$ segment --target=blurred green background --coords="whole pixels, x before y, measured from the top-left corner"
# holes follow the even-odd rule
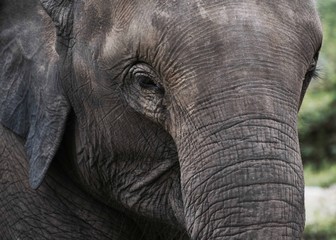
[[[333,193],[336,197],[336,93],[336,0],[317,0],[317,3],[323,27],[324,38],[319,60],[319,78],[313,80],[305,97],[299,116],[299,132],[302,157],[304,165],[306,187],[306,212],[310,211],[314,214],[308,214],[304,239],[332,240],[336,240],[336,201],[332,203],[328,202],[328,198],[333,199]],[[315,208],[323,204],[327,205],[320,207],[333,207],[329,204],[335,205],[335,208],[325,212],[329,214],[321,214]],[[317,197],[317,194],[325,193],[326,202],[321,198]],[[318,186],[321,188],[313,187],[308,186]],[[335,215],[333,215],[333,210],[335,210]],[[309,209],[314,207],[315,210]],[[307,201],[311,201],[308,205]]]

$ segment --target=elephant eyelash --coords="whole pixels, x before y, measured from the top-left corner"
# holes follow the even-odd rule
[[[321,78],[321,69],[322,68],[318,67],[316,68],[311,71],[310,71],[306,74],[306,78],[313,80],[320,80]]]
[[[312,72],[312,79],[317,80],[321,79],[321,69],[322,68],[318,67]]]

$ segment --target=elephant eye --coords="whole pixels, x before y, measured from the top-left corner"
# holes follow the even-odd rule
[[[129,105],[136,111],[141,114],[158,123],[163,123],[166,117],[166,99],[165,90],[162,84],[163,80],[153,67],[143,62],[136,63],[128,69],[123,81],[121,88],[124,98]]]
[[[300,107],[302,102],[302,101],[305,94],[310,83],[312,79],[317,78],[319,77],[318,73],[317,64],[319,53],[320,52],[317,52],[314,57],[305,75],[304,80],[302,85],[300,101]]]
[[[143,75],[138,75],[140,76],[136,76],[136,79],[139,84],[141,88],[148,90],[163,91],[163,88],[158,84],[153,81],[149,76]]]
[[[144,72],[142,68],[141,71],[136,71],[132,73],[133,77],[133,78],[138,85],[139,85],[141,89],[148,91],[149,91],[163,95],[165,92],[163,86],[156,81],[154,73],[150,74],[152,73],[145,71]]]
[[[318,60],[319,52],[317,52],[314,57],[307,71],[305,78],[311,80],[313,78],[317,78],[318,76],[317,62]]]

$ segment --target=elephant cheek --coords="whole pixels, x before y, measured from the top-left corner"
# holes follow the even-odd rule
[[[278,239],[299,239],[302,233],[304,224],[304,192],[303,173],[299,150],[296,130],[281,120],[259,118],[254,118],[235,124],[231,124],[227,128],[222,125],[216,124],[203,128],[202,132],[196,132],[186,135],[178,140],[181,171],[181,182],[184,206],[186,227],[192,239],[270,239],[274,237]]]

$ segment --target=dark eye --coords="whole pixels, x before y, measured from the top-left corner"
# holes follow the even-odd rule
[[[311,64],[310,65],[309,70],[308,68],[308,72],[312,72],[315,71],[317,63],[316,61],[318,61],[314,58]]]
[[[316,68],[317,68],[317,64],[319,53],[316,53],[312,61],[308,70],[307,71],[306,75],[306,79],[310,79],[318,76],[318,72]]]
[[[150,90],[155,91],[159,93],[164,94],[164,90],[162,86],[159,84],[154,82],[151,77],[143,74],[136,74],[135,78],[136,80],[139,84],[142,89]]]
[[[301,106],[302,101],[305,94],[310,83],[313,78],[318,78],[318,72],[316,68],[317,67],[317,63],[319,54],[319,52],[317,52],[314,57],[305,75],[305,77],[302,85],[300,101],[300,106]]]
[[[145,89],[154,89],[158,87],[155,83],[149,76],[141,75],[139,76],[136,77],[136,78],[140,86]]]

